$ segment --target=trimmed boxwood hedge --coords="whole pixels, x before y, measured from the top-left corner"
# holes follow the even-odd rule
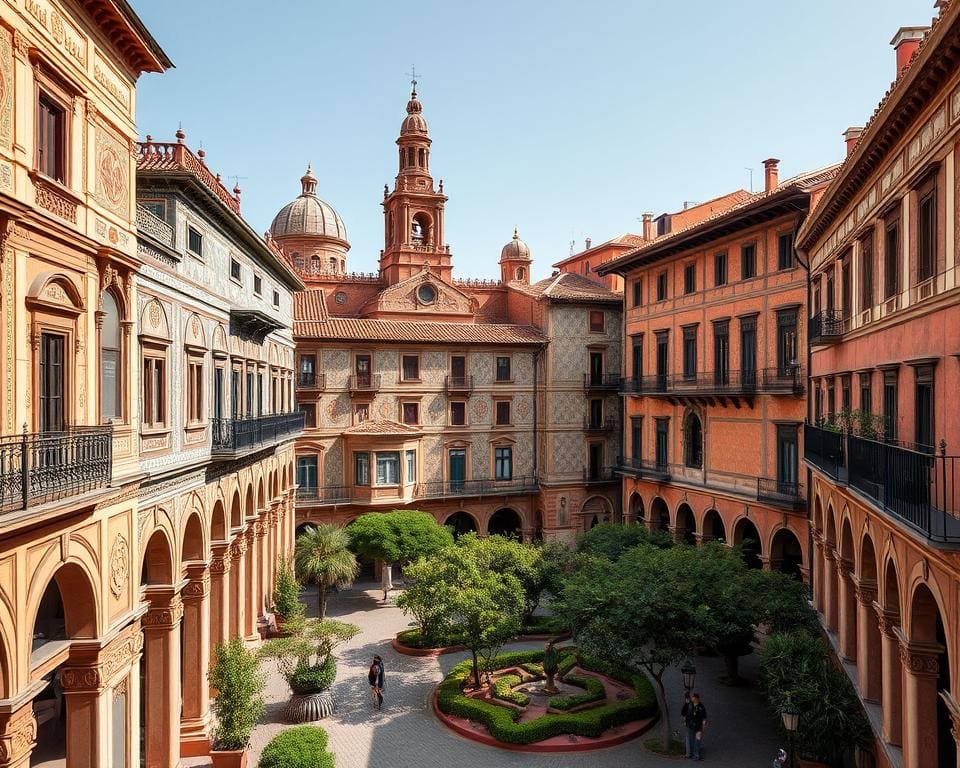
[[[549,699],[549,707],[566,711],[588,703],[604,699],[606,695],[605,685],[598,679],[594,677],[567,674],[564,678],[565,682],[585,689],[585,693],[574,695],[556,696]]]
[[[454,666],[439,685],[437,699],[438,708],[446,714],[475,721],[484,725],[495,740],[510,744],[530,744],[560,735],[569,734],[595,738],[611,727],[653,716],[657,710],[655,693],[649,680],[642,675],[632,679],[627,683],[634,685],[635,693],[634,697],[621,702],[607,704],[575,713],[549,714],[521,723],[517,722],[520,711],[466,696],[462,691],[472,672],[471,661],[467,660]],[[493,659],[492,668],[505,668],[543,661],[544,651],[537,650],[506,653]],[[564,654],[576,660],[575,650],[569,647],[558,649]],[[582,659],[579,664],[585,668],[594,668]]]
[[[520,675],[508,674],[499,678],[494,682],[493,689],[493,696],[498,699],[512,703],[522,707],[528,706],[530,700],[528,695],[522,692],[512,690],[513,686],[518,685],[522,682]]]
[[[284,730],[275,736],[265,747],[258,764],[258,768],[335,768],[335,759],[333,754],[327,751],[327,734],[323,728],[311,725],[304,725]]]

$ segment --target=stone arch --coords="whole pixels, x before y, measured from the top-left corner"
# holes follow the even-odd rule
[[[600,495],[591,495],[585,499],[580,508],[579,514],[580,518],[583,522],[584,530],[588,530],[598,523],[609,523],[613,521],[612,512],[612,505],[608,499]]]
[[[689,504],[685,502],[681,502],[677,507],[674,528],[677,538],[688,544],[696,544],[696,523],[693,511]]]
[[[317,527],[315,523],[308,521],[298,524],[295,530],[295,537],[298,537],[304,533]]]
[[[191,313],[184,326],[184,342],[186,346],[206,350],[208,346],[203,322],[200,316],[196,313]]]
[[[54,307],[58,307],[71,313],[76,314],[84,311],[85,305],[81,292],[70,278],[61,272],[46,271],[37,275],[31,283],[25,298],[29,304],[42,304]]]
[[[830,547],[835,548],[837,536],[837,531],[834,512],[832,504],[828,504],[826,520],[823,531],[825,543]]]
[[[36,589],[31,597],[29,614],[32,618],[29,626],[34,630],[27,637],[36,637],[41,634],[52,640],[95,639],[98,635],[98,618],[99,612],[94,581],[84,566],[74,560],[68,560],[59,565],[48,579],[35,583],[44,585],[42,589]],[[47,629],[40,629],[37,622],[47,624]],[[62,638],[57,635],[62,630]],[[62,628],[58,623],[62,619]]]
[[[166,531],[162,528],[156,528],[144,546],[141,573],[141,585],[171,585],[174,580],[174,559],[171,541]]]
[[[463,510],[460,510],[448,516],[442,524],[451,528],[455,538],[467,533],[479,531],[477,522],[473,515]]]
[[[670,515],[668,505],[662,497],[658,496],[653,499],[651,506],[650,519],[649,521],[651,529],[658,530],[668,531],[670,526]]]
[[[218,498],[215,502],[211,516],[210,535],[211,542],[222,542],[228,540],[228,527],[222,498]]]
[[[246,494],[244,506],[244,517],[253,517],[256,513],[256,509],[254,505],[254,489],[252,483],[248,484]]]
[[[230,520],[230,526],[235,529],[243,525],[243,509],[239,489],[235,489],[231,503]]]
[[[645,519],[645,512],[643,499],[638,492],[632,492],[629,498],[628,504],[629,516],[631,522],[637,522]]]
[[[488,535],[494,535],[515,536],[522,541],[522,518],[519,512],[510,507],[502,507],[494,512],[489,519],[487,523],[487,531]]]
[[[257,514],[266,507],[265,488],[263,476],[261,475],[258,482],[257,491],[257,505],[254,513]]]
[[[214,327],[212,337],[212,347],[214,352],[223,355],[229,355],[229,350],[226,332],[222,324],[218,323]]]
[[[800,578],[802,574],[803,562],[803,552],[801,544],[795,532],[788,527],[784,526],[777,529],[773,534],[769,548],[772,569]]]
[[[683,448],[684,466],[691,468],[702,468],[703,464],[704,441],[703,418],[697,409],[691,408],[684,414],[683,425]]]
[[[171,336],[166,311],[160,301],[152,297],[144,306],[141,312],[139,328],[141,335],[157,339],[170,340]]]
[[[702,539],[705,541],[726,541],[727,537],[723,519],[719,511],[714,508],[710,508],[704,513],[701,528]]]
[[[817,492],[814,498],[814,511],[813,520],[814,532],[821,532],[823,529],[823,511],[821,497]]]
[[[745,563],[751,568],[762,568],[762,541],[756,525],[752,520],[746,517],[740,517],[733,526],[733,545],[740,548]]]
[[[181,553],[181,564],[190,561],[205,561],[206,546],[202,518],[198,512],[194,511],[189,514],[183,529]]]

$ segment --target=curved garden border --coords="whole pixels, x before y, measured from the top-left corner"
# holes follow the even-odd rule
[[[400,654],[408,656],[425,658],[466,651],[466,647],[460,645],[446,646],[434,648],[418,648],[401,643],[399,639],[400,632],[391,639],[391,647]],[[541,634],[519,635],[513,638],[512,642],[532,642],[553,640],[558,642],[568,640],[573,636],[570,632],[556,634]]]

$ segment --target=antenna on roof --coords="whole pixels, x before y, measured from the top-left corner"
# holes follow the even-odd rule
[[[749,173],[749,185],[750,191],[752,194],[754,190],[753,187],[753,169],[749,167],[744,167]]]
[[[569,253],[570,256],[574,255],[575,253],[576,240],[572,239],[570,242]]]

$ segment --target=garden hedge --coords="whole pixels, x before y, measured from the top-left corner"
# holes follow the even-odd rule
[[[264,749],[257,768],[335,768],[335,759],[332,753],[327,752],[327,734],[320,726],[306,725],[282,731],[271,740]]]
[[[560,710],[569,710],[585,704],[604,699],[606,695],[605,686],[598,678],[568,674],[563,678],[566,683],[586,689],[584,693],[574,695],[556,696],[549,698],[549,707]]]
[[[522,692],[512,690],[513,686],[519,685],[522,681],[519,675],[509,674],[501,677],[496,680],[493,686],[493,696],[498,699],[512,703],[522,707],[528,706],[530,700],[528,695]]]
[[[530,744],[556,736],[567,734],[596,738],[609,728],[656,715],[657,710],[656,699],[652,685],[645,676],[637,676],[628,682],[634,686],[635,694],[633,698],[573,713],[550,714],[522,723],[517,722],[520,711],[466,696],[462,691],[472,672],[471,661],[467,660],[454,666],[438,687],[437,704],[440,710],[446,714],[475,721],[484,725],[495,740],[510,744]],[[501,669],[542,661],[544,654],[542,650],[505,653],[493,659],[492,668]],[[572,648],[560,648],[561,653],[573,658],[573,664],[578,663]],[[579,664],[586,669],[593,669],[584,659]]]

